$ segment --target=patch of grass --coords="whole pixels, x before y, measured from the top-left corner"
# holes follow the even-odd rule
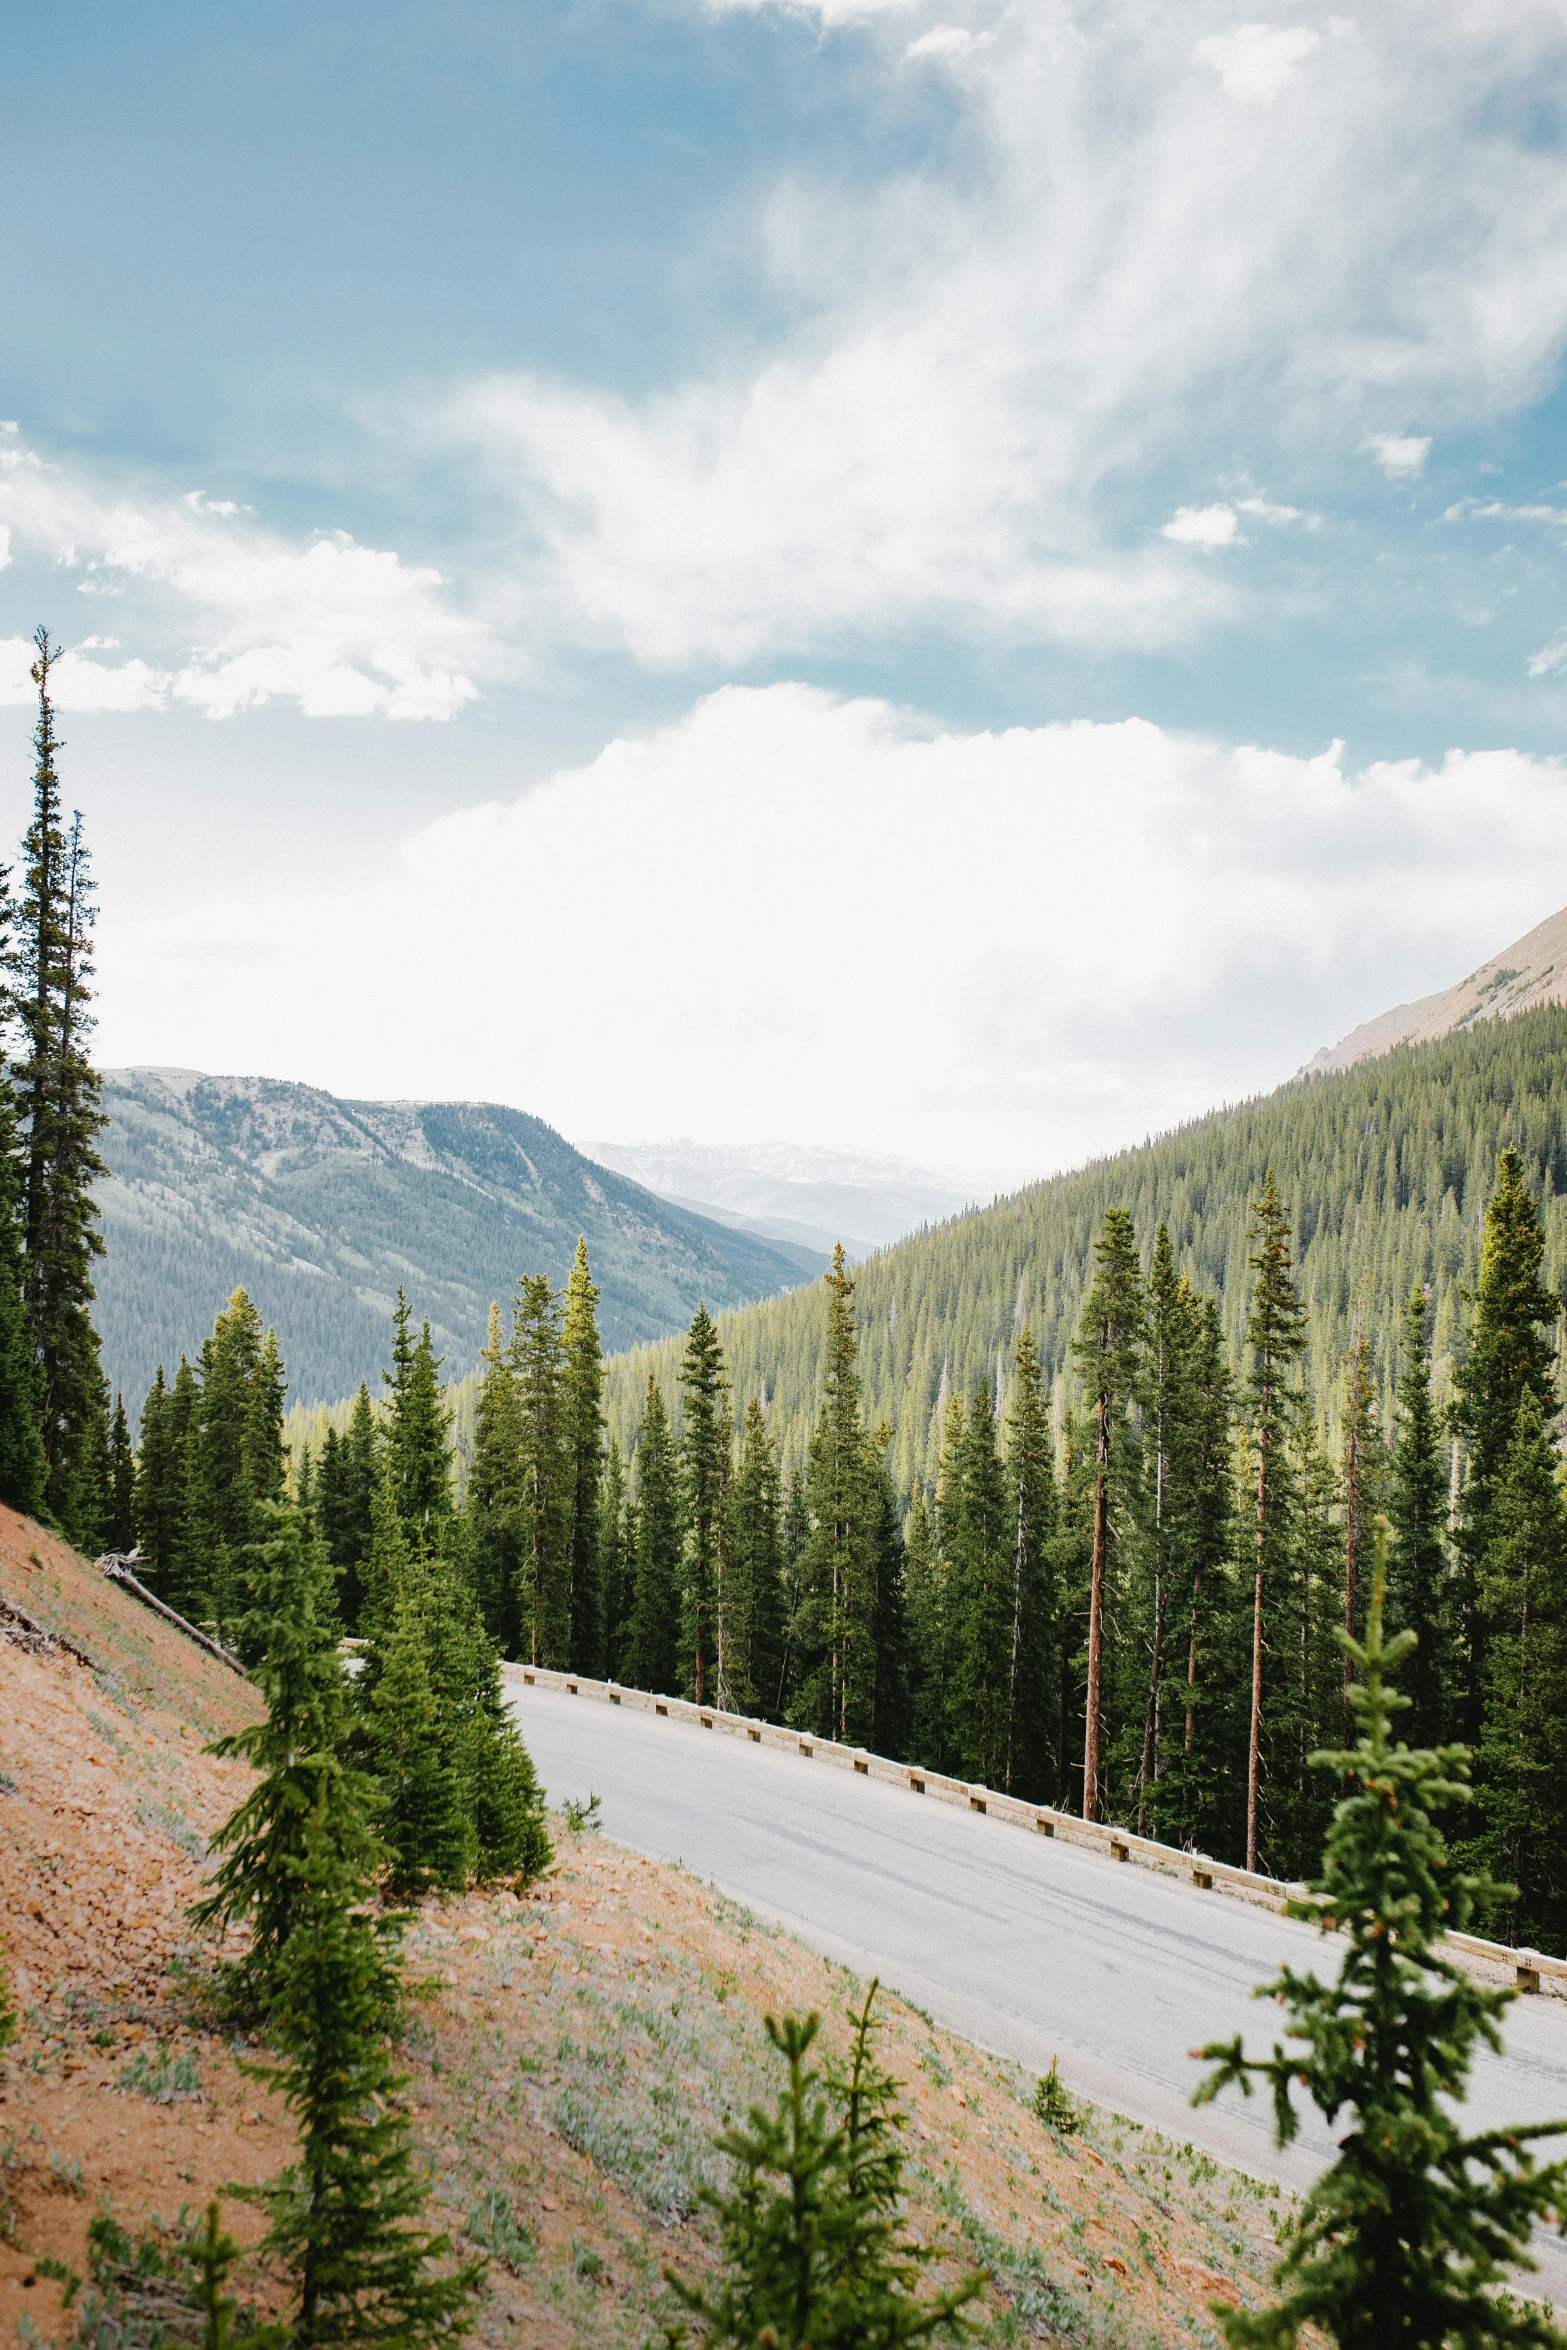
[[[190,2050],[177,2055],[160,2045],[149,2058],[146,2048],[141,2048],[121,2071],[116,2085],[121,2093],[137,2093],[157,2103],[166,2104],[183,2097],[199,2098],[202,2094],[202,2084],[195,2056]]]
[[[468,2216],[465,2231],[470,2241],[496,2258],[514,2274],[535,2257],[536,2245],[532,2233],[517,2217],[510,2200],[502,2189],[493,2187],[485,2192]]]
[[[144,1797],[138,1802],[137,1817],[139,1825],[158,1831],[194,1860],[201,1861],[207,1857],[207,1840],[174,1805],[166,1801],[156,1806]]]

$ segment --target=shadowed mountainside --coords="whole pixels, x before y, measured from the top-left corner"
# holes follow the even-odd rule
[[[107,1375],[135,1413],[160,1361],[171,1375],[182,1351],[193,1355],[229,1293],[242,1284],[278,1331],[294,1400],[339,1397],[376,1373],[388,1354],[390,1308],[401,1284],[418,1316],[428,1314],[451,1376],[477,1362],[492,1298],[506,1302],[523,1271],[564,1281],[579,1234],[585,1235],[601,1297],[600,1320],[607,1348],[625,1348],[686,1326],[700,1297],[717,1310],[774,1294],[820,1271],[819,1254],[731,1229],[661,1200],[634,1182],[585,1158],[538,1118],[493,1104],[353,1102],[289,1081],[141,1068],[107,1073],[103,1096],[112,1121],[100,1147],[112,1173],[97,1189],[109,1254],[98,1272],[98,1321]]]

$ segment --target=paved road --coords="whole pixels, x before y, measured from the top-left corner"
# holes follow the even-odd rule
[[[1088,2096],[1262,2177],[1301,2187],[1320,2171],[1333,2143],[1313,2109],[1288,2155],[1274,2149],[1265,2100],[1229,2092],[1217,2106],[1192,2111],[1193,2046],[1246,2029],[1255,2047],[1273,2027],[1277,2011],[1251,2002],[1251,1989],[1284,1962],[1333,1964],[1311,1928],[1241,1902],[774,1748],[758,1747],[681,1722],[532,1687],[511,1692],[521,1727],[552,1801],[600,1793],[606,1834],[654,1858],[680,1862],[827,1955],[882,1978],[957,2031],[1040,2072],[1057,2056],[1063,2076]],[[1567,2002],[1534,1997],[1509,2010],[1505,2054],[1478,2067],[1469,2108],[1475,2126],[1567,2116]],[[1567,2303],[1567,2249],[1551,2240],[1547,2290]]]

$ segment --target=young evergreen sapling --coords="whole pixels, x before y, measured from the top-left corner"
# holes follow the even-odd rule
[[[818,2072],[807,2063],[819,2029],[819,2016],[766,2018],[767,2036],[788,2067],[788,2082],[773,2113],[753,2106],[745,2129],[730,2129],[716,2142],[735,2168],[728,2193],[708,2190],[704,2198],[715,2214],[724,2269],[715,2285],[696,2285],[667,2268],[664,2275],[684,2308],[703,2321],[708,2343],[744,2350],[894,2350],[897,2345],[964,2338],[971,2329],[963,2313],[982,2287],[978,2275],[925,2300],[917,2289],[931,2253],[907,2238],[900,2219],[903,2162],[898,2084],[881,2068],[873,2048],[875,1983],[855,2012],[848,2063]],[[675,2327],[670,2342],[684,2339],[684,2327]]]
[[[1302,2086],[1339,2136],[1340,2156],[1312,2189],[1275,2278],[1284,2299],[1260,2314],[1215,2305],[1215,2315],[1232,2350],[1293,2350],[1308,2325],[1347,2350],[1440,2350],[1448,2344],[1560,2350],[1563,2338],[1539,2310],[1501,2296],[1508,2268],[1528,2268],[1532,2225],[1555,2212],[1567,2191],[1567,2162],[1537,2164],[1527,2141],[1567,2133],[1567,2121],[1464,2135],[1456,2113],[1478,2048],[1501,2048],[1497,2019],[1515,1994],[1476,1982],[1438,1948],[1443,1933],[1464,1929],[1476,1901],[1495,1897],[1497,1888],[1452,1871],[1436,1815],[1468,1797],[1466,1749],[1411,1749],[1393,1737],[1394,1716],[1409,1703],[1388,1682],[1415,1644],[1412,1633],[1383,1634],[1388,1521],[1377,1521],[1373,1582],[1363,1641],[1340,1637],[1358,1673],[1349,1696],[1359,1733],[1355,1748],[1312,1758],[1347,1784],[1329,1833],[1321,1879],[1292,1909],[1348,1941],[1336,1982],[1288,1967],[1257,1992],[1289,2008],[1288,2039],[1264,2059],[1247,2059],[1241,2037],[1200,2051],[1216,2065],[1197,2093],[1197,2103],[1258,2076],[1272,2088],[1277,2142],[1290,2144],[1299,2127],[1291,2089]]]

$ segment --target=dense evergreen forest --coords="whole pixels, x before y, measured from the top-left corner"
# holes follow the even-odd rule
[[[1567,1944],[1567,1511],[1555,1448],[1558,1294],[1543,1283],[1547,1239],[1532,1171],[1509,1149],[1494,1171],[1446,1405],[1432,1388],[1432,1296],[1415,1278],[1394,1321],[1392,1427],[1385,1425],[1370,1316],[1356,1323],[1335,1373],[1342,1398],[1337,1431],[1324,1429],[1290,1205],[1271,1176],[1242,1212],[1242,1361],[1233,1368],[1219,1301],[1181,1271],[1171,1233],[1112,1204],[1089,1243],[1086,1285],[1069,1345],[1070,1399],[1057,1427],[1034,1334],[1019,1328],[1005,1363],[948,1398],[934,1477],[903,1489],[892,1472],[893,1432],[867,1410],[855,1281],[840,1256],[815,1296],[824,1364],[806,1458],[786,1473],[763,1397],[737,1380],[717,1323],[699,1306],[668,1388],[650,1375],[629,1451],[606,1427],[596,1293],[584,1244],[562,1294],[542,1275],[523,1276],[508,1327],[493,1313],[465,1491],[458,1497],[449,1407],[431,1337],[398,1301],[384,1403],[362,1388],[343,1426],[286,1458],[276,1343],[239,1292],[193,1365],[154,1385],[142,1422],[133,1511],[149,1578],[178,1606],[225,1630],[243,1604],[247,1525],[287,1488],[331,1559],[347,1624],[381,1623],[409,1560],[427,1561],[449,1608],[504,1653],[766,1716],[1293,1877],[1310,1869],[1328,1828],[1330,1784],[1309,1758],[1345,1734],[1346,1668],[1334,1632],[1360,1633],[1375,1522],[1392,1521],[1389,1622],[1418,1636],[1407,1679],[1412,1737],[1475,1747],[1480,1792],[1464,1854],[1520,1889],[1489,1920],[1511,1936]]]
[[[867,1414],[893,1427],[891,1466],[901,1492],[932,1483],[939,1468],[947,1400],[987,1378],[1005,1394],[1018,1330],[1033,1331],[1058,1426],[1072,1382],[1071,1348],[1091,1272],[1091,1247],[1109,1206],[1126,1207],[1146,1248],[1161,1221],[1169,1231],[1179,1273],[1217,1299],[1228,1361],[1239,1370],[1248,1306],[1246,1216],[1270,1169],[1293,1212],[1307,1339],[1306,1374],[1316,1416],[1335,1436],[1343,1414],[1345,1362],[1357,1314],[1371,1350],[1370,1369],[1383,1428],[1390,1429],[1401,1307],[1417,1279],[1431,1288],[1433,1379],[1445,1403],[1463,1341],[1462,1291],[1477,1279],[1483,1210],[1503,1147],[1520,1151],[1541,1208],[1549,1287],[1567,1283],[1567,1009],[1548,1008],[1399,1051],[1332,1077],[1301,1081],[901,1242],[859,1268],[857,1300]],[[740,1393],[763,1395],[785,1469],[802,1464],[814,1422],[822,1361],[821,1315],[811,1289],[721,1316],[720,1336]],[[648,1375],[672,1383],[682,1343],[671,1338],[613,1360],[606,1377],[606,1419],[624,1451],[636,1426]]]

